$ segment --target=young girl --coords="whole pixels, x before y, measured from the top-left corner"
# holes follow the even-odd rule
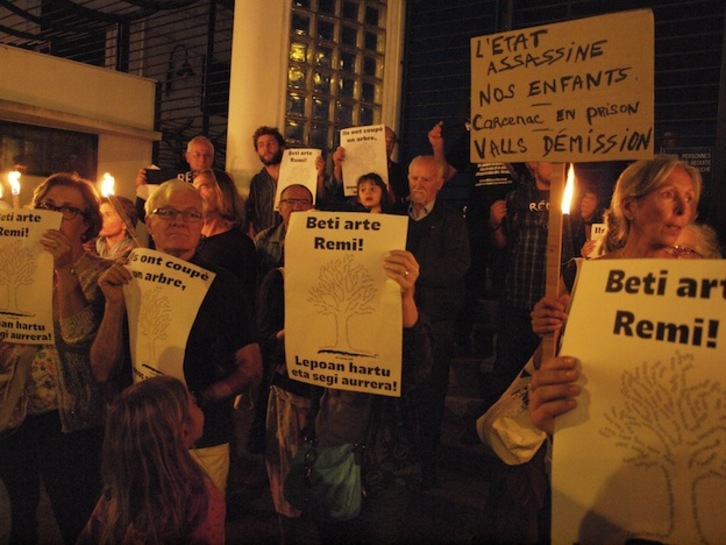
[[[390,207],[392,203],[392,199],[388,188],[383,180],[378,174],[372,172],[363,175],[358,179],[357,186],[357,200],[365,209],[372,213],[379,213],[386,212]]]
[[[104,491],[77,544],[121,544],[164,543],[223,544],[225,507],[223,496],[189,454],[188,449],[202,434],[204,416],[185,386],[174,377],[160,376],[133,385],[122,392],[109,409],[103,450],[102,471]]]

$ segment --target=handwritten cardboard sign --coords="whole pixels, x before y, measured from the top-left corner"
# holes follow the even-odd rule
[[[123,289],[127,310],[134,381],[139,381],[159,375],[170,375],[185,381],[183,366],[185,350],[190,331],[201,304],[216,274],[186,261],[155,250],[136,248],[130,253],[128,266],[133,278]]]
[[[654,147],[653,114],[654,64],[654,20],[651,10],[636,10],[473,38],[471,42],[471,162],[566,161],[595,161],[640,159],[652,156]]]
[[[344,191],[344,196],[355,196],[357,192],[357,181],[363,175],[373,172],[377,174],[388,184],[388,161],[386,152],[385,125],[375,125],[344,129],[340,130],[340,138],[341,146],[345,148],[345,159],[342,164]]]
[[[63,217],[59,212],[19,209],[15,210],[1,209],[0,214],[0,341],[4,341],[23,344],[52,344],[54,340],[53,311],[52,301],[54,263],[52,255],[41,247],[39,242],[44,232],[49,229],[59,229]]]
[[[285,342],[288,374],[295,380],[326,387],[398,397],[401,393],[402,322],[400,286],[385,275],[382,261],[388,250],[405,248],[408,217],[402,216],[361,213],[333,213],[312,211],[292,214],[285,247]]]
[[[726,539],[726,522],[721,507],[726,501],[726,368],[723,363],[726,344],[726,263],[722,260],[619,260],[599,259],[582,262],[560,353],[580,358],[583,390],[576,409],[556,420],[553,459],[553,543],[623,543],[632,536],[672,544],[721,543]]]

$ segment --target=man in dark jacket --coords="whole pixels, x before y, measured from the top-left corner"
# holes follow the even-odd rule
[[[449,367],[454,345],[455,320],[465,301],[465,276],[470,264],[470,254],[468,236],[463,215],[436,197],[444,183],[444,166],[432,156],[418,156],[410,163],[408,174],[410,197],[407,209],[400,210],[409,215],[407,250],[413,253],[420,266],[420,276],[417,282],[415,296],[418,307],[431,323],[434,340],[433,367],[428,379],[417,390],[419,435],[422,445],[423,485],[429,487],[436,484],[436,457],[440,439],[440,432],[449,380]]]

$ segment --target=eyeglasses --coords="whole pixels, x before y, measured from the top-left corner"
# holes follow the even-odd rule
[[[203,214],[196,210],[191,210],[179,211],[172,208],[158,208],[153,210],[153,214],[166,221],[171,221],[176,220],[180,215],[184,221],[190,223],[195,223],[200,222],[203,218]]]
[[[668,248],[668,253],[672,256],[676,258],[685,259],[694,259],[703,258],[703,255],[692,248],[684,246],[679,245],[675,245]]]
[[[57,206],[47,201],[43,201],[38,203],[35,207],[37,209],[48,210],[58,212],[60,212],[65,220],[70,220],[74,219],[80,215],[85,217],[86,213],[82,210],[76,207],[67,205],[61,206]]]
[[[298,204],[307,206],[311,206],[312,202],[308,199],[296,198],[288,198],[290,199],[286,199],[280,200],[279,204],[283,204],[291,206]]]

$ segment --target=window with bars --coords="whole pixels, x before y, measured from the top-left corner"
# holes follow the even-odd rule
[[[289,145],[309,146],[331,151],[337,145],[340,128],[381,123],[381,105],[383,93],[383,81],[386,11],[386,0],[293,0],[291,22],[287,85],[287,100],[285,120],[285,138]]]

